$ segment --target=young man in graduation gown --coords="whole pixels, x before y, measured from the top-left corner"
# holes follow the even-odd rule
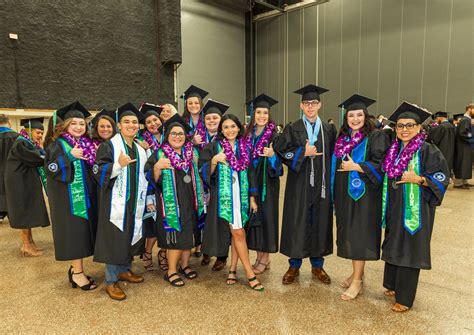
[[[110,140],[100,145],[93,170],[94,175],[101,188],[100,197],[101,208],[99,210],[99,217],[94,255],[94,261],[106,264],[106,291],[113,300],[122,300],[127,297],[117,281],[127,281],[131,283],[142,283],[144,278],[131,272],[131,264],[134,256],[141,255],[144,251],[143,220],[148,183],[145,178],[144,169],[147,158],[145,150],[133,140],[139,131],[139,121],[143,116],[130,102],[117,109],[117,115],[119,132]]]
[[[6,164],[9,152],[19,134],[11,129],[11,125],[8,116],[4,114],[0,114],[0,224],[3,220],[3,219],[7,214],[7,202],[4,183],[5,169]]]
[[[388,149],[382,165],[385,174],[383,183],[382,200],[382,227],[386,227],[384,241],[382,247],[382,258],[385,262],[383,286],[386,288],[385,295],[389,297],[395,297],[395,303],[391,309],[396,312],[405,312],[411,308],[416,294],[420,269],[431,269],[430,244],[434,223],[436,207],[440,205],[449,182],[449,172],[447,162],[439,149],[434,145],[425,141],[426,135],[423,131],[421,125],[431,114],[425,110],[411,104],[403,102],[390,118],[396,125],[397,138]]]
[[[42,139],[44,130],[43,123],[43,118],[36,118],[38,119],[22,120],[20,124],[24,127],[11,148],[6,164],[5,173],[5,186],[10,226],[15,229],[21,229],[22,246],[21,251],[24,256],[38,256],[42,255],[42,249],[38,248],[35,243],[32,236],[31,228],[48,226],[50,225],[43,194],[43,187],[46,187],[46,176],[44,168],[45,151],[40,146]]]
[[[467,189],[473,185],[468,183],[468,180],[472,178],[472,148],[474,139],[472,129],[472,118],[474,115],[474,104],[471,104],[466,107],[466,111],[462,118],[461,117],[456,129],[455,144],[454,169],[454,173],[455,179],[454,188]]]
[[[331,159],[336,135],[333,127],[326,123],[318,116],[318,112],[321,107],[320,94],[325,93],[326,89],[313,85],[308,85],[294,92],[302,96],[300,107],[304,113],[303,118],[286,126],[282,134],[274,140],[274,150],[288,167],[288,172],[284,203],[281,236],[280,252],[289,257],[289,268],[283,277],[283,284],[290,284],[294,282],[299,273],[303,258],[310,258],[313,273],[322,283],[330,284],[330,278],[323,268],[324,256],[331,254],[333,250],[333,208],[330,191]]]
[[[451,124],[448,120],[448,113],[439,111],[434,114],[435,120],[438,125],[430,129],[428,136],[428,141],[436,145],[440,150],[444,156],[448,164],[450,172],[452,171],[453,167],[455,138],[456,130],[455,126]]]

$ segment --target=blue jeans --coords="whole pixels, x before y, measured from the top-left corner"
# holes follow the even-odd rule
[[[114,264],[106,264],[105,275],[105,283],[108,285],[114,284],[114,283],[118,282],[118,275],[121,273],[129,271],[131,268],[131,261],[127,264],[118,265]]]
[[[322,257],[310,257],[310,261],[313,268],[323,268],[324,260],[324,258]],[[302,263],[302,259],[294,258],[290,258],[289,261],[290,267],[299,269],[301,267]]]

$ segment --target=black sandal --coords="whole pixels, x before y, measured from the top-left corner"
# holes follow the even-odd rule
[[[229,275],[235,275],[238,273],[235,271],[229,271],[229,274],[227,280],[227,285],[233,285],[237,283],[238,281],[238,279],[236,277],[234,278]]]
[[[178,271],[183,274],[186,278],[192,280],[198,277],[197,272],[193,270],[188,266],[184,268],[183,268],[180,266]],[[185,271],[189,269],[190,271],[187,272]]]
[[[164,276],[164,280],[169,282],[172,286],[177,287],[181,287],[185,285],[185,283],[179,275],[178,273],[174,273],[170,275],[166,274]],[[170,279],[173,277],[177,277],[176,279],[172,280]]]
[[[82,286],[80,286],[72,279],[71,283],[71,287],[73,288],[77,288],[78,287],[82,290],[86,291],[91,290],[93,290],[97,288],[97,286],[94,281],[89,278],[91,277],[86,276],[87,279],[88,277],[89,283]],[[76,275],[83,274],[82,270],[81,272],[77,273],[72,272],[72,276]]]
[[[248,279],[249,285],[251,289],[257,291],[262,292],[264,291],[264,287],[263,286],[258,280],[256,276],[253,277]],[[253,281],[257,281],[257,284],[256,284],[252,286],[252,282],[255,282]]]
[[[143,265],[146,271],[153,271],[154,269],[152,258],[152,253],[149,253],[145,251],[141,256],[140,258],[141,258],[144,264]]]
[[[169,267],[168,266],[168,261],[166,255],[166,251],[162,249],[158,252],[158,260],[159,268],[163,271],[167,271]]]

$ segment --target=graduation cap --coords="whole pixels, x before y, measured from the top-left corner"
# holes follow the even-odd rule
[[[355,110],[364,109],[366,110],[369,106],[376,102],[376,100],[357,94],[353,94],[353,95],[338,105],[339,108],[343,108],[347,111]]]
[[[455,114],[453,115],[453,119],[456,120],[463,117],[464,116],[463,112],[462,114]]]
[[[34,129],[44,130],[43,121],[44,123],[44,119],[42,116],[41,118],[23,119],[20,121],[20,125],[25,128],[29,128]]]
[[[150,116],[153,115],[159,117],[163,109],[163,107],[162,106],[148,103],[143,103],[139,110],[143,115],[143,118],[144,120]]]
[[[165,131],[164,137],[166,138],[171,129],[175,126],[179,126],[183,128],[185,132],[185,134],[188,134],[192,129],[185,119],[178,114],[174,114],[172,117],[163,124]]]
[[[115,120],[115,111],[109,110],[108,110],[104,108],[94,116],[94,117],[90,122],[92,129],[94,127],[102,116],[107,116]]]
[[[202,100],[210,93],[194,85],[191,85],[183,94],[182,96],[185,100],[191,97],[197,97],[201,99]]]
[[[210,99],[209,99],[203,107],[202,111],[201,111],[204,116],[208,114],[212,114],[215,113],[221,115],[221,116],[228,110],[229,106],[223,103]]]
[[[320,94],[322,94],[328,91],[327,89],[311,84],[309,84],[293,92],[302,96],[302,101],[320,100]]]
[[[71,118],[81,118],[85,119],[91,115],[85,107],[77,101],[76,102],[61,108],[56,111],[57,116],[61,118],[64,121]]]
[[[448,113],[446,112],[439,111],[437,112],[433,115],[435,117],[433,118],[439,117],[448,118]]]
[[[265,94],[260,94],[260,95],[256,97],[251,101],[247,104],[249,104],[253,103],[253,109],[258,108],[268,108],[268,109],[272,106],[278,103],[278,101],[269,96]]]
[[[389,118],[389,120],[396,123],[398,119],[404,118],[413,119],[419,124],[423,123],[427,119],[433,114],[424,109],[414,104],[409,103],[405,101],[401,103],[401,104]]]
[[[136,116],[140,122],[143,118],[143,114],[131,103],[129,102],[117,108],[116,113],[116,117],[117,123],[121,118],[125,116]]]

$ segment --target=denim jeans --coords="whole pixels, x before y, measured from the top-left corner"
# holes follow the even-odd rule
[[[310,257],[310,261],[313,268],[323,268],[324,260],[324,258],[322,257]],[[290,258],[289,261],[290,267],[299,269],[301,267],[302,263],[302,259],[294,258]]]
[[[129,271],[131,268],[131,261],[127,264],[118,265],[114,264],[106,264],[105,275],[105,284],[110,285],[117,282],[118,280],[118,275],[121,273]]]

